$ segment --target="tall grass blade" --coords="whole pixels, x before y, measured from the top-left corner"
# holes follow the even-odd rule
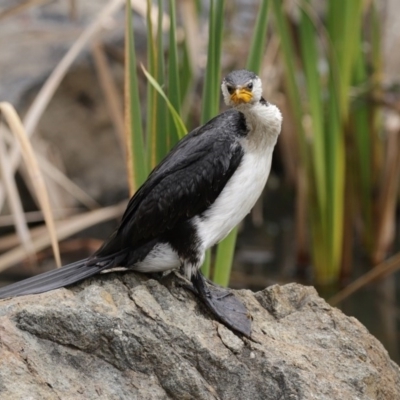
[[[217,247],[215,263],[215,267],[213,277],[213,281],[218,284],[224,286],[228,286],[232,267],[237,236],[238,230],[236,226],[229,234]]]
[[[247,60],[246,69],[254,72],[257,74],[260,74],[262,62],[265,51],[265,46],[267,34],[268,13],[270,1],[262,1],[257,16],[255,27],[253,34],[251,43],[250,50]]]
[[[156,131],[151,134],[157,137],[157,145],[155,146],[156,154],[156,165],[162,160],[169,150],[168,143],[168,128],[166,123],[167,119],[168,109],[166,103],[161,94],[160,95],[157,90],[157,97],[156,102],[157,108]],[[158,0],[158,15],[157,38],[156,51],[157,49],[157,67],[156,80],[161,88],[165,87],[165,62],[164,58],[163,27],[163,0]]]
[[[188,43],[185,37],[184,43],[183,41],[182,46],[182,61],[180,69],[180,77],[181,99],[181,115],[185,115],[188,111],[188,107],[185,108],[185,105],[189,96],[191,90],[193,90],[193,78],[194,76],[188,47]]]
[[[330,2],[328,10],[328,30],[331,40],[331,65],[330,82],[329,123],[328,132],[329,150],[326,154],[328,162],[327,178],[328,186],[328,198],[332,199],[329,204],[328,218],[328,234],[331,251],[330,275],[331,279],[338,279],[342,258],[343,234],[343,226],[345,215],[345,171],[346,165],[345,134],[344,130],[348,123],[350,106],[349,95],[351,82],[357,53],[356,48],[362,46],[360,32],[362,13],[362,0],[347,2],[341,0],[336,2]]]
[[[301,51],[306,81],[308,98],[308,108],[312,121],[312,138],[313,136],[312,150],[314,178],[314,185],[316,193],[316,200],[318,216],[322,225],[322,230],[326,230],[326,210],[327,196],[326,191],[325,144],[324,112],[322,94],[322,89],[320,81],[320,74],[318,70],[319,57],[316,40],[318,33],[307,10],[303,8],[301,12],[301,18],[299,26],[300,34]]]
[[[210,6],[209,23],[209,36],[206,71],[203,89],[203,97],[201,119],[201,123],[205,123],[216,115],[219,109],[220,87],[220,71],[221,67],[220,63],[221,55],[223,25],[223,14],[224,0],[211,0]]]
[[[211,273],[211,253],[210,249],[206,251],[205,258],[201,267],[201,270],[204,276],[209,277]]]
[[[281,40],[281,46],[285,69],[285,83],[288,92],[294,119],[299,131],[299,142],[301,154],[303,160],[308,160],[307,154],[306,139],[303,127],[303,114],[301,98],[298,86],[296,80],[296,72],[294,60],[296,59],[296,54],[290,33],[289,26],[284,13],[282,1],[278,0],[272,0],[277,31]],[[306,161],[305,167],[308,171],[310,168],[310,163]]]
[[[200,30],[199,25],[200,25],[198,12],[197,12],[195,3],[192,1],[179,2],[181,15],[185,15],[182,19],[182,23],[185,35],[181,45],[182,58],[180,78],[181,82],[181,88],[182,116],[189,130],[193,129],[195,127],[193,123],[196,122],[192,119],[188,120],[188,115],[190,114],[193,101],[196,95],[195,90],[195,84],[200,70],[199,65],[202,52],[201,47],[202,38],[199,34]]]
[[[180,116],[162,89],[157,82],[142,65],[142,69],[145,75],[149,82],[157,91],[162,97],[166,103],[170,112],[172,119],[174,123],[173,127],[176,132],[179,139],[183,137],[187,132],[186,128]]]
[[[212,87],[210,87],[211,95],[210,99],[213,103],[211,111],[213,115],[210,117],[214,117],[219,111],[220,98],[221,64],[222,45],[223,37],[223,32],[224,10],[225,0],[215,0],[214,6],[213,17],[214,24],[212,40],[214,44],[212,48],[213,52],[213,61],[211,65],[212,69]]]
[[[220,61],[221,57],[223,22],[223,14],[224,0],[211,0],[210,4],[209,25],[209,35],[206,72],[203,88],[203,94],[201,118],[201,123],[204,124],[216,115],[219,110],[220,86],[220,73],[221,65]],[[209,263],[211,259],[210,255],[208,254],[202,268],[203,273],[208,277],[210,272],[210,265]]]
[[[273,0],[274,11],[285,64],[288,94],[291,101],[294,118],[299,130],[299,137],[302,163],[305,167],[308,185],[309,208],[313,240],[312,249],[315,274],[318,283],[327,283],[338,278],[341,264],[344,214],[344,192],[345,162],[344,129],[348,113],[348,97],[353,55],[345,56],[346,51],[353,50],[358,37],[349,22],[353,18],[358,18],[357,7],[346,4],[341,0],[329,3],[328,20],[330,71],[327,87],[329,95],[325,108],[322,94],[325,89],[321,85],[320,72],[318,68],[320,56],[316,42],[318,35],[310,15],[310,3],[306,0],[302,2],[301,18],[299,24],[301,49],[308,99],[308,111],[312,122],[310,132],[306,135],[303,126],[303,116],[302,101],[296,80],[294,40],[291,35],[287,18],[284,13],[282,3],[277,0]],[[351,39],[345,36],[351,34]],[[346,29],[342,27],[344,21]]]
[[[168,96],[171,103],[178,115],[180,115],[181,103],[180,81],[179,76],[179,70],[178,55],[176,31],[176,0],[169,0],[170,23],[169,40],[168,74]],[[175,129],[176,121],[169,117],[169,126],[168,147],[172,147],[179,139],[179,134]]]
[[[146,136],[147,160],[149,164],[149,170],[153,169],[157,163],[157,149],[158,141],[162,136],[163,131],[157,132],[158,105],[157,100],[158,94],[155,88],[151,85],[147,85]],[[151,0],[147,0],[147,11],[146,15],[147,31],[147,67],[151,75],[157,77],[157,56],[156,41],[154,33],[152,18],[151,19],[152,4]]]
[[[309,212],[308,218],[310,219],[311,225],[313,264],[315,271],[319,265],[325,266],[325,261],[330,258],[326,256],[327,242],[328,240],[322,228],[321,221],[318,210],[318,205],[316,197],[311,194],[315,192],[313,170],[313,158],[310,152],[309,141],[305,133],[303,122],[303,105],[298,83],[296,79],[297,73],[295,60],[297,59],[294,42],[284,10],[282,2],[278,0],[272,0],[276,28],[281,42],[281,49],[284,67],[285,67],[285,86],[288,96],[294,123],[298,131],[298,143],[301,167],[298,172],[298,180],[297,187],[298,195],[304,196],[304,191],[306,191],[307,203],[312,206],[305,210],[298,209],[296,217],[298,222],[302,221],[302,217]],[[300,23],[304,23],[304,19],[302,16]],[[306,205],[303,201],[299,204]],[[308,73],[313,74],[312,69]],[[323,277],[317,279],[326,280]],[[299,39],[304,41],[304,31],[303,38]],[[313,46],[312,42],[309,46]]]
[[[134,43],[134,33],[132,21],[132,13],[130,5],[130,0],[127,0],[126,5],[125,40],[125,128],[127,147],[127,165],[129,180],[130,192],[131,196],[145,180],[147,178],[148,172],[143,135],[139,92],[136,68],[136,59]]]

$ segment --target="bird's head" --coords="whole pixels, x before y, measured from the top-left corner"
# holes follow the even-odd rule
[[[245,70],[237,70],[230,73],[223,79],[221,87],[225,103],[229,106],[235,107],[246,104],[254,104],[260,102],[262,95],[262,86],[260,78],[253,72]]]

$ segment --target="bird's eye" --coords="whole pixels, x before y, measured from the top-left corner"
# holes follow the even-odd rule
[[[234,87],[229,85],[227,85],[227,89],[230,95],[231,94],[234,92]]]
[[[247,84],[247,88],[251,90],[253,89],[253,82],[251,82]]]

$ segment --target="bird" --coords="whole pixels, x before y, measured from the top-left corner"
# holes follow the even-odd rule
[[[262,192],[269,176],[274,148],[281,130],[282,116],[279,108],[262,98],[262,80],[253,72],[246,70],[233,70],[222,79],[221,90],[225,103],[229,108],[182,138],[153,170],[147,179],[131,198],[117,228],[93,255],[73,263],[0,288],[0,298],[5,298],[45,292],[76,283],[96,274],[118,267],[125,267],[130,270],[143,273],[162,273],[180,269],[186,279],[192,283],[194,292],[200,296],[211,311],[228,327],[247,336],[252,333],[246,307],[227,290],[213,285],[204,278],[200,271],[207,250],[225,238],[236,225],[249,213]]]

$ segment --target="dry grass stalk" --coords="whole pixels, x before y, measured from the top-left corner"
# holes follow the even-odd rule
[[[45,158],[37,154],[37,159],[40,167],[44,174],[46,175],[57,183],[67,192],[87,208],[91,210],[95,209],[101,206],[90,196],[70,179],[54,165]]]
[[[395,272],[400,269],[400,252],[387,260],[376,266],[365,274],[360,277],[332,297],[328,301],[332,306],[336,306],[351,295],[365,286],[370,283],[377,280],[394,273]]]
[[[377,210],[377,233],[375,243],[375,248],[373,254],[373,260],[374,264],[378,264],[384,260],[394,240],[395,234],[395,217],[397,202],[397,196],[399,184],[400,166],[400,159],[399,155],[400,147],[400,117],[396,114],[390,114],[389,116],[386,148],[383,175],[380,181],[381,185],[379,192],[379,196]]]
[[[105,97],[111,119],[114,125],[117,134],[117,138],[123,155],[126,155],[125,143],[124,126],[123,107],[122,102],[113,78],[111,70],[104,52],[103,46],[99,41],[95,41],[92,47],[92,51],[101,87]]]
[[[35,253],[31,238],[27,221],[25,217],[21,199],[19,195],[14,175],[10,168],[7,150],[6,141],[4,137],[4,132],[3,128],[0,132],[0,168],[1,174],[4,184],[9,206],[12,213],[12,218],[14,226],[20,241],[21,241],[24,249],[29,256],[33,257]]]
[[[58,221],[56,224],[56,233],[59,240],[62,240],[87,228],[105,221],[120,217],[126,208],[127,202],[125,201],[116,205],[92,211],[74,216],[65,221]],[[22,246],[18,246],[0,256],[0,272],[24,260],[25,256],[25,253]],[[48,231],[43,229],[41,232],[33,237],[33,244],[36,252],[37,252],[50,246],[51,240]]]
[[[49,231],[50,238],[57,266],[61,266],[61,262],[58,245],[57,237],[55,231],[54,221],[47,191],[44,180],[39,167],[33,150],[30,142],[27,136],[21,121],[12,105],[6,102],[2,102],[0,105],[0,110],[4,116],[9,126],[11,131],[15,135],[21,149],[21,153],[24,159],[37,195],[41,208],[44,214],[46,225]],[[11,177],[14,172],[10,169]]]

